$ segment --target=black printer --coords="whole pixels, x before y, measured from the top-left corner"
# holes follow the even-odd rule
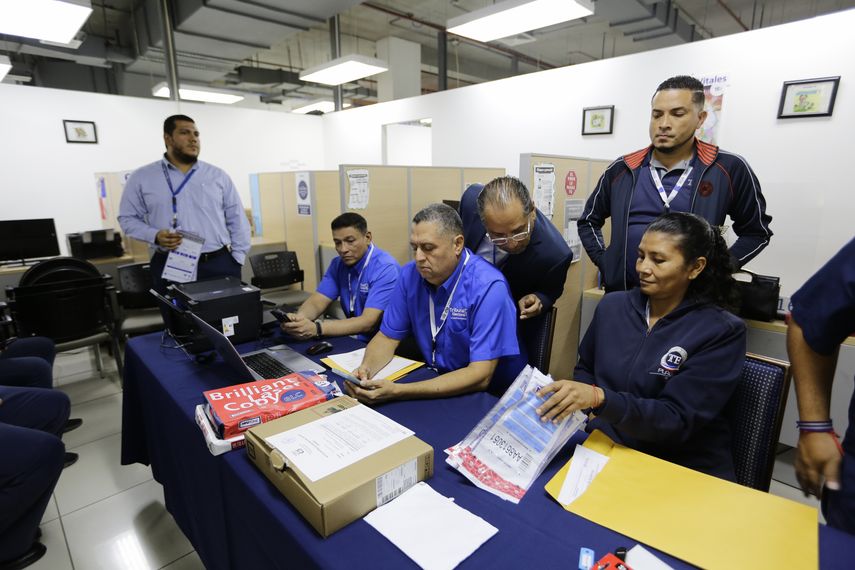
[[[222,332],[235,344],[259,339],[262,321],[262,307],[260,289],[242,282],[233,276],[181,284],[169,285],[169,295],[176,300],[181,308],[188,309],[218,330]]]

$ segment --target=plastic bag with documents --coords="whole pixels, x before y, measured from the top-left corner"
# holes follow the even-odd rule
[[[448,449],[446,461],[479,487],[504,499],[517,503],[559,450],[586,421],[586,416],[580,412],[576,412],[557,424],[541,421],[535,409],[544,401],[535,394],[540,388],[552,382],[552,378],[527,365],[517,377],[511,386],[491,410],[460,443]]]

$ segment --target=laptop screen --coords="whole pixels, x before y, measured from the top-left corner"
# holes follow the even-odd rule
[[[185,312],[190,316],[199,328],[199,329],[211,342],[215,350],[232,369],[243,377],[250,379],[254,378],[253,374],[244,362],[240,355],[232,344],[225,335],[190,311]]]

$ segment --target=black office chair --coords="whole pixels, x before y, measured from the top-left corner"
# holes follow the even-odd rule
[[[18,286],[40,285],[41,284],[63,282],[102,276],[101,272],[91,262],[73,257],[61,256],[39,262],[28,269],[20,278]]]
[[[775,457],[791,376],[789,363],[749,353],[746,357],[741,380],[725,411],[731,422],[733,455],[737,482],[742,485],[768,493],[770,486]]]
[[[249,259],[253,274],[251,284],[263,290],[274,290],[264,293],[264,301],[268,301],[269,304],[298,306],[309,297],[310,293],[303,291],[304,272],[299,266],[296,252],[290,251],[279,251],[251,255]],[[300,283],[300,290],[285,289],[296,283]]]
[[[553,306],[550,311],[530,320],[520,321],[520,336],[525,343],[528,354],[528,361],[530,365],[548,375],[557,313],[557,308]]]
[[[149,262],[122,265],[117,267],[119,286],[117,294],[118,308],[118,330],[122,338],[126,339],[132,335],[163,330],[165,325],[156,300],[148,291],[153,288]]]
[[[34,271],[40,264],[28,270],[29,280],[39,283],[6,288],[7,303],[15,333],[18,337],[45,336],[54,340],[58,353],[87,346],[94,346],[97,368],[101,377],[105,377],[99,344],[109,342],[121,378],[123,367],[115,326],[112,298],[114,294],[109,275],[101,275],[95,267],[83,260],[73,260],[64,269],[56,259],[67,260],[75,258],[57,258],[41,263],[48,264],[47,270]],[[91,268],[82,268],[77,261],[91,266]],[[69,280],[59,280],[58,276],[69,277]],[[94,276],[83,277],[87,273]]]

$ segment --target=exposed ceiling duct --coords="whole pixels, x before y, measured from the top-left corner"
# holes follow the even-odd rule
[[[596,14],[598,18],[605,19],[609,24],[637,42],[646,40],[661,39],[668,45],[691,42],[703,39],[696,31],[695,26],[688,21],[680,12],[671,0],[664,0],[653,3],[646,3],[639,0],[598,0],[596,4]]]

